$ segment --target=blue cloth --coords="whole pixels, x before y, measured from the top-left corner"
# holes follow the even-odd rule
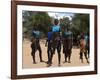
[[[88,44],[89,39],[90,38],[86,35],[85,34],[85,39]]]
[[[48,36],[47,34],[48,38],[48,40],[51,40],[52,38],[53,33],[52,32],[48,32]]]
[[[40,34],[40,32],[38,31],[33,31],[32,34],[32,36],[36,37],[34,38],[39,38]]]
[[[86,34],[85,38],[87,42],[88,39],[88,36]]]
[[[69,32],[65,32],[65,37],[69,38],[70,40],[72,37],[72,32],[68,31]]]
[[[65,35],[71,35],[73,33],[69,32],[65,32]]]
[[[52,31],[55,32],[60,32],[60,26],[56,25],[52,27]]]

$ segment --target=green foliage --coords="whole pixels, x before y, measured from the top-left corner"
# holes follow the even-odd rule
[[[51,24],[51,22],[50,18],[46,12],[38,12],[34,17],[33,22],[33,26],[37,27],[37,28],[45,34],[47,33],[48,29],[48,28]]]
[[[71,28],[72,31],[75,35],[79,34],[83,32],[85,33],[89,33],[89,14],[76,14],[72,17],[72,21],[71,25],[72,29]]]
[[[70,27],[70,21],[68,17],[64,17],[63,19],[60,19],[60,26],[64,29],[66,29]]]
[[[33,28],[37,28],[38,30],[42,32],[43,35],[42,36],[47,34],[48,28],[51,24],[51,19],[49,15],[45,12],[37,12],[27,11],[23,11],[23,28],[24,26],[26,30],[27,28],[27,35],[30,36],[31,36],[31,35]],[[23,33],[24,33],[24,32],[23,31]]]
[[[47,12],[42,12],[28,11],[23,11],[22,15],[23,14],[22,18],[23,16],[23,34],[25,34],[25,37],[30,37],[32,32],[33,28],[37,28],[41,33],[41,36],[44,37],[47,35],[48,29],[48,28],[54,24],[52,24],[54,20],[54,17],[50,17]],[[60,19],[60,23],[61,29],[65,30],[66,29],[70,28],[73,33],[73,35],[77,36],[78,35],[83,32],[85,33],[89,33],[89,14],[74,14],[74,17],[73,15],[71,21],[68,17],[64,17]]]

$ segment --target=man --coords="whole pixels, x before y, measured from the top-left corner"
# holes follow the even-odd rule
[[[40,39],[39,38],[40,32],[35,28],[32,33],[32,38],[31,43],[32,41],[31,47],[32,51],[31,54],[33,59],[33,63],[36,64],[35,58],[35,54],[38,49],[39,52],[40,62],[43,62],[42,57],[42,53],[40,43]]]
[[[60,51],[61,53],[61,41],[60,30],[60,26],[57,24],[59,23],[58,19],[55,19],[54,22],[54,26],[52,26],[53,38],[52,37],[53,45],[52,43],[53,47],[53,53],[51,57],[51,60],[53,58],[53,54],[55,54],[55,50],[57,49],[58,57],[58,66],[60,66],[60,62],[61,56]]]
[[[68,63],[70,63],[70,59],[71,55],[72,51],[71,53],[73,40],[72,33],[68,28],[66,32],[65,30],[63,33],[63,37],[62,35],[63,39],[63,52],[65,56],[65,60],[64,63],[67,62],[67,57],[68,59]]]

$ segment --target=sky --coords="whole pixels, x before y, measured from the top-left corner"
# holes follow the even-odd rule
[[[74,16],[74,13],[61,12],[48,12],[48,15],[55,18],[59,19],[64,17],[68,17],[71,21],[72,18],[70,17]]]

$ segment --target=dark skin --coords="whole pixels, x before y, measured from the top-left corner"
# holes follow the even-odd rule
[[[40,44],[36,42],[38,40],[33,37],[31,41],[32,43],[31,44],[31,48],[32,50],[31,55],[33,59],[33,63],[36,64],[35,58],[35,54],[38,49],[39,52],[40,62],[43,62],[42,57],[42,53],[41,49]]]
[[[87,55],[87,53],[88,55],[86,46],[83,41],[85,41],[85,39],[81,39],[80,42],[80,57],[82,64],[83,62],[83,53],[85,57],[85,58],[87,61],[88,64],[89,62]]]
[[[49,40],[47,38],[45,46],[47,46],[47,54],[48,56],[47,67],[51,66],[52,62],[51,58],[53,53],[52,48],[52,40],[53,39]],[[50,29],[47,31],[51,32],[51,39],[52,37],[52,29],[51,28],[47,28]]]
[[[68,36],[66,36],[64,32],[66,31],[63,31],[63,52],[65,56],[65,59],[64,63],[67,62],[67,58],[68,59],[68,63],[72,62],[70,60],[71,55],[72,51],[71,53],[72,46],[72,35],[68,35],[71,37],[71,39],[68,38]]]
[[[53,35],[53,39],[52,40],[53,44],[52,48],[53,46],[53,54],[51,56],[51,62],[52,60],[52,59],[56,49],[57,49],[58,57],[58,66],[60,66],[61,54],[60,55],[61,49],[61,45],[57,45],[58,41],[59,42],[57,38],[60,38],[60,36],[59,32],[57,32],[55,33],[54,31]],[[54,25],[58,25],[59,21],[56,19],[55,18]]]
[[[52,47],[52,41],[50,40],[51,41],[47,40],[46,41],[45,47],[46,45],[47,47],[47,51],[48,55],[47,53],[48,57],[48,61],[47,62],[48,66],[47,67],[51,66],[52,63],[51,56],[53,54]],[[48,46],[47,44],[48,42]]]

